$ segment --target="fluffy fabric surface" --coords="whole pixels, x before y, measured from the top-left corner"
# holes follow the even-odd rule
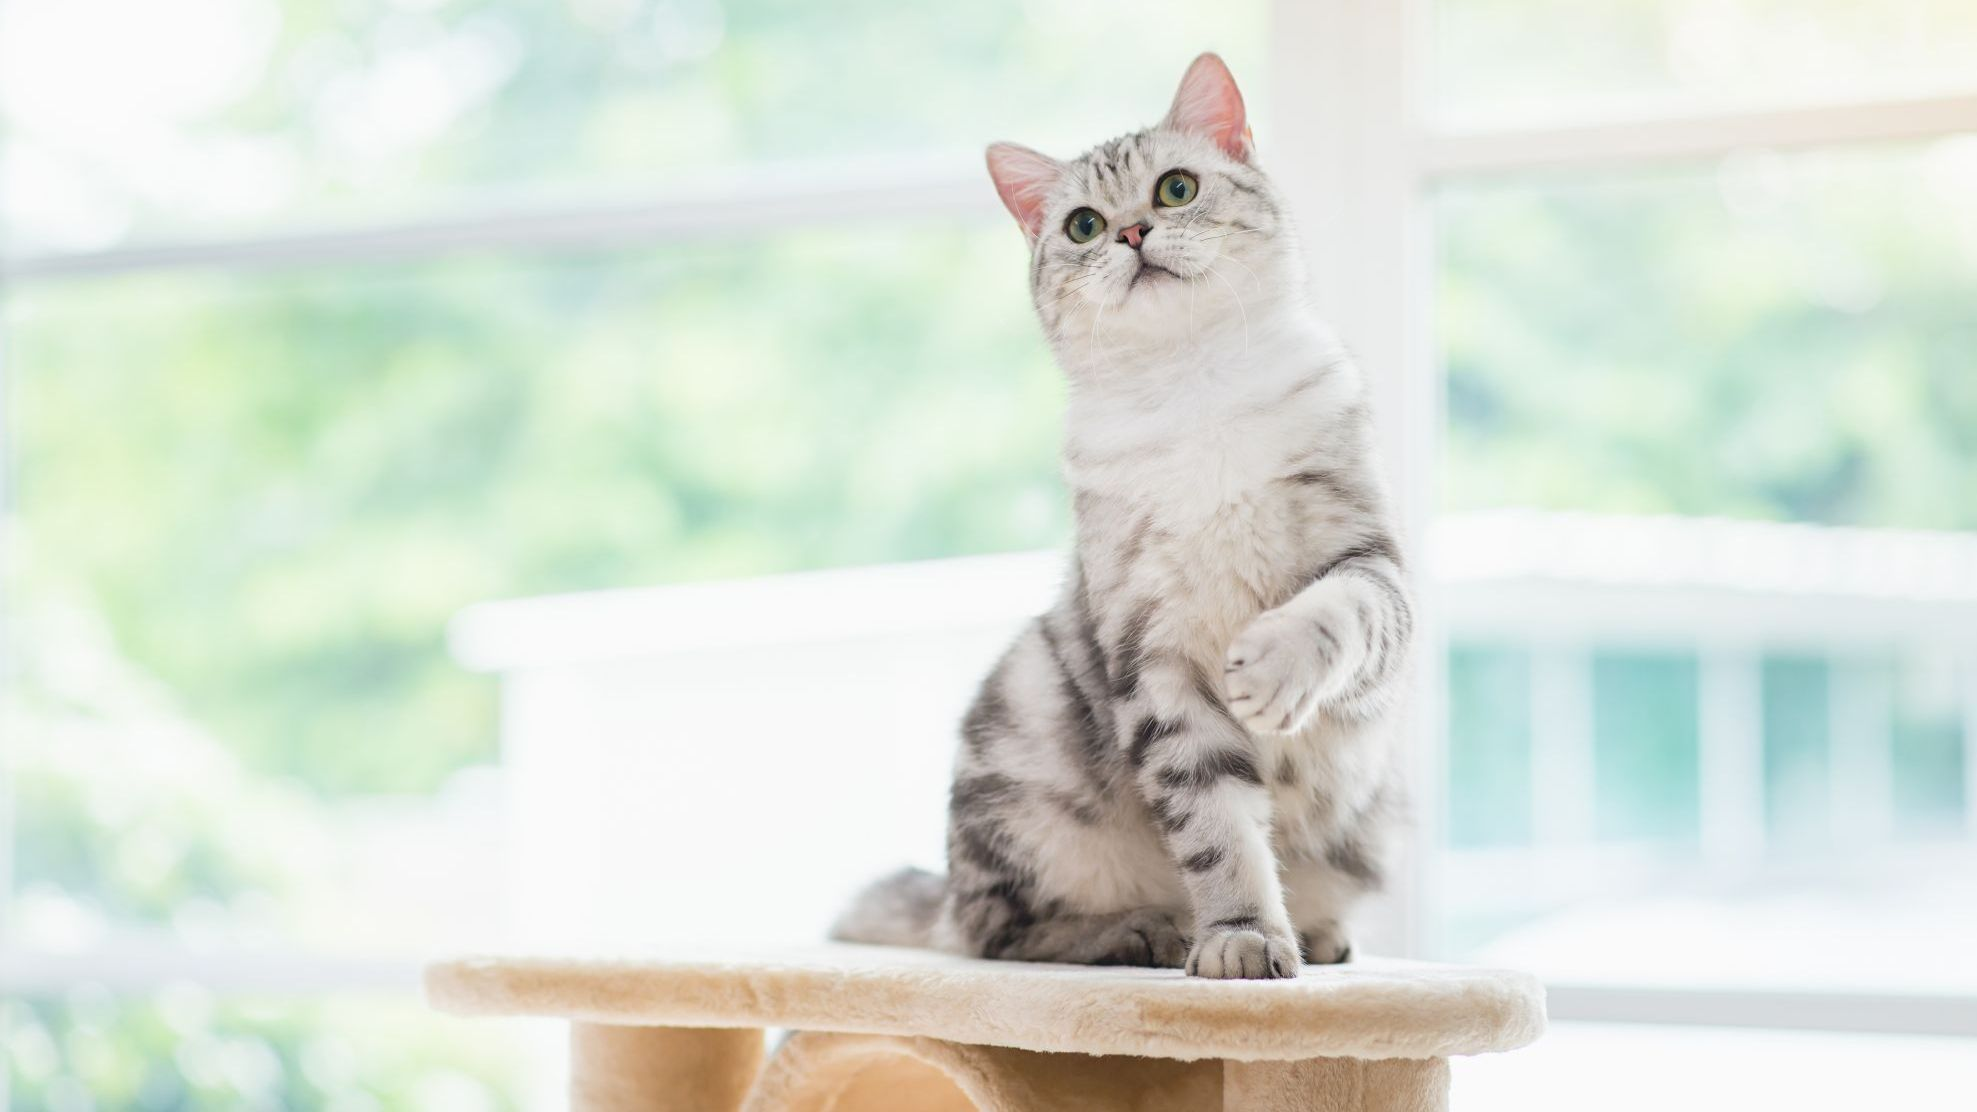
[[[440,1010],[462,1015],[553,1016],[594,1023],[696,1027],[780,1027],[811,1031],[924,1036],[953,1042],[1053,1052],[1248,1061],[1318,1058],[1429,1058],[1511,1050],[1534,1041],[1545,1028],[1544,990],[1535,977],[1512,971],[1368,958],[1279,981],[1221,981],[1187,977],[1177,970],[1053,965],[967,959],[925,951],[834,944],[761,955],[717,954],[664,958],[480,957],[437,963],[426,972],[427,1000]]]

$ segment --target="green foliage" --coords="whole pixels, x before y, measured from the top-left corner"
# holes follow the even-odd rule
[[[1446,353],[1449,415],[1444,498],[1453,509],[1515,505],[1598,511],[1719,515],[1851,525],[1977,528],[1977,429],[1977,231],[1964,200],[1977,182],[1970,146],[1959,141],[1927,150],[1740,159],[1711,169],[1472,186],[1445,196],[1439,318]]]
[[[370,1112],[431,1112],[435,1109],[488,1112],[518,1108],[519,1072],[507,1030],[475,1030],[466,1038],[455,1025],[436,1024],[418,1003],[353,997],[327,1001],[216,999],[197,988],[179,987],[145,999],[121,999],[86,985],[58,999],[11,1000],[0,1005],[0,1046],[12,1112],[69,1112],[76,1109],[141,1109],[165,1112],[200,1109],[364,1109]]]
[[[293,774],[321,791],[415,791],[492,750],[492,685],[460,674],[446,659],[441,636],[450,613],[477,599],[1044,545],[1062,536],[1064,514],[1052,467],[1059,385],[1026,318],[1017,236],[993,232],[820,233],[650,257],[610,256],[524,264],[466,262],[387,272],[315,274],[256,281],[169,277],[28,290],[13,302],[20,527],[29,550],[95,595],[122,645],[257,768]]]
[[[4,306],[9,386],[8,595],[55,619],[7,622],[6,714],[17,811],[16,920],[37,937],[122,932],[352,941],[337,852],[350,796],[430,792],[455,770],[493,755],[494,686],[451,665],[442,640],[449,615],[477,599],[1039,546],[1065,536],[1052,442],[1060,388],[1029,318],[1018,236],[995,216],[986,181],[979,228],[910,224],[715,241],[667,250],[265,275],[178,272],[9,290]],[[145,134],[69,127],[66,96],[0,98],[10,152],[78,183],[52,211],[29,192],[0,196],[11,246],[93,245],[107,228],[142,238],[469,203],[465,198],[655,186],[760,161],[973,151],[1002,133],[1068,149],[1157,114],[1192,52],[1220,45],[1258,84],[1256,6],[1149,13],[1144,3],[1112,5],[1138,24],[1136,82],[1089,64],[1089,42],[1022,5],[711,3],[245,0],[210,56],[240,64],[226,101]],[[508,1108],[515,1063],[463,1047],[455,1026],[372,1004],[101,999],[87,992],[10,1004],[4,1022],[11,1107]],[[168,87],[179,55],[157,51]]]
[[[114,938],[113,946],[249,946],[271,937],[303,939],[326,932],[353,945],[352,921],[388,920],[402,908],[344,906],[335,880],[337,815],[288,778],[245,775],[236,757],[178,712],[170,692],[114,653],[94,611],[48,585],[51,577],[31,577],[42,588],[9,612],[9,630],[36,651],[12,656],[0,712],[5,729],[16,885],[7,906],[10,944],[66,949]],[[0,1002],[0,1077],[14,1110],[252,1108],[493,1109],[510,1107],[519,1073],[499,1034],[436,1023],[410,1000],[258,1001],[219,999],[192,984],[172,986],[149,998],[114,995],[100,985],[80,983],[58,995]]]

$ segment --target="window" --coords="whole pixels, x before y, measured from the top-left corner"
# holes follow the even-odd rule
[[[1917,994],[1916,1026],[1941,1022],[1948,993],[1969,1005],[1977,971],[1944,959],[1971,910],[1976,810],[1970,568],[1977,566],[1971,486],[1977,240],[1960,200],[1977,184],[1977,103],[1968,98],[1971,15],[1942,5],[1643,4],[1596,26],[1556,13],[1598,73],[1522,68],[1488,77],[1490,5],[1449,0],[1437,8],[1436,54],[1449,84],[1430,104],[1469,155],[1525,149],[1497,164],[1438,173],[1426,187],[1436,244],[1430,314],[1444,405],[1437,539],[1458,576],[1463,552],[1486,552],[1556,586],[1531,598],[1553,607],[1467,629],[1460,604],[1449,613],[1448,767],[1530,778],[1448,832],[1439,930],[1451,951],[1525,964],[1567,984]],[[1602,145],[1631,128],[1666,128],[1667,150],[1614,153]],[[1551,122],[1522,83],[1534,81],[1587,117]],[[1850,1005],[1802,1009],[1805,1023],[1843,1022]],[[1449,774],[1450,816],[1462,813],[1467,784]],[[1559,131],[1491,133],[1512,118]]]
[[[0,327],[6,388],[5,699],[0,944],[9,1107],[514,1107],[537,1091],[526,1030],[510,1044],[422,1013],[412,993],[423,954],[516,937],[512,875],[527,871],[498,742],[517,710],[492,681],[453,664],[444,632],[455,611],[484,599],[1048,546],[1065,532],[1051,454],[1059,389],[1018,282],[1021,252],[979,175],[985,135],[1069,147],[1161,104],[1191,53],[1210,41],[1263,81],[1261,5],[1104,4],[1071,21],[1042,5],[996,2],[953,11],[887,1],[825,7],[762,2],[200,0],[144,10],[91,0],[0,2]],[[1132,22],[1143,73],[1087,65],[1093,29]]]
[[[1958,672],[1969,642],[1951,629],[1888,622],[1896,608],[1925,603],[1969,613],[1973,474],[1970,305],[1977,294],[1976,240],[1952,233],[1977,171],[1970,137],[1792,151],[1743,150],[1708,162],[1444,183],[1435,197],[1440,248],[1436,314],[1448,400],[1442,502],[1457,529],[1496,518],[1502,526],[1469,546],[1518,549],[1555,565],[1564,547],[1578,549],[1577,574],[1634,593],[1684,588],[1724,596],[1719,610],[1658,630],[1628,623],[1549,631],[1540,617],[1480,640],[1455,627],[1451,683],[1482,685],[1467,668],[1525,668],[1517,740],[1487,740],[1541,766],[1527,807],[1553,824],[1496,815],[1498,828],[1526,821],[1525,847],[1544,863],[1450,864],[1451,875],[1473,874],[1475,906],[1448,923],[1488,952],[1609,982],[1643,976],[1803,987],[1837,980],[1924,992],[1973,982],[1929,957],[1957,930],[1941,918],[1970,855],[1960,706],[1971,697]],[[1803,600],[1791,616],[1733,618],[1764,595]],[[1658,960],[1618,956],[1633,929],[1656,933]],[[1886,956],[1837,967],[1819,954],[1867,949]],[[1465,748],[1470,719],[1450,708],[1451,752]],[[1494,867],[1537,879],[1512,897]],[[1847,607],[1876,607],[1870,630]]]
[[[1003,136],[1066,152],[1153,114],[1194,51],[1220,49],[1249,90],[1260,148],[1303,217],[1318,299],[1374,372],[1387,462],[1418,553],[1434,651],[1422,654],[1421,846],[1391,945],[1538,969],[1574,1053],[1691,1056],[1722,1025],[1778,1029],[1735,1037],[1780,1057],[1808,1047],[1967,1087],[1952,1038],[1977,1033],[1977,970],[1963,959],[1977,898],[1977,410],[1977,13],[1952,0],[1299,3],[974,4],[447,0],[208,0],[170,5],[0,0],[0,341],[6,390],[0,962],[10,1107],[533,1107],[543,1081],[524,1030],[507,1043],[422,1015],[410,993],[420,954],[610,924],[634,942],[677,918],[663,885],[619,885],[557,852],[757,808],[832,835],[798,847],[773,829],[671,875],[681,891],[727,891],[740,867],[786,871],[759,937],[815,931],[847,880],[902,852],[936,853],[947,719],[1013,618],[1048,592],[1055,561],[1012,552],[1062,545],[1067,519],[1053,461],[1059,386],[1023,301],[1019,245],[979,175],[978,143]],[[780,707],[832,708],[875,673],[911,695],[843,708],[841,733],[889,771],[884,795],[812,814],[827,762],[786,741]],[[737,718],[732,672],[746,663],[802,686]],[[765,792],[710,787],[738,759],[785,770]],[[1134,49],[1094,65],[1094,30],[1131,23]],[[785,573],[773,580],[563,598],[564,593]],[[812,624],[763,621],[765,600],[796,599]]]

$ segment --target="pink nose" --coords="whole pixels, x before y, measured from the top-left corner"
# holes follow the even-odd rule
[[[1150,229],[1150,224],[1143,222],[1121,229],[1117,240],[1126,243],[1135,250],[1139,250],[1144,236]]]

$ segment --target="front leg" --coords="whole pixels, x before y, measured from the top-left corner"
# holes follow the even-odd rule
[[[1398,687],[1412,632],[1412,612],[1393,543],[1383,535],[1338,554],[1314,576],[1313,581],[1285,603],[1256,617],[1230,644],[1224,668],[1224,685],[1230,708],[1247,729],[1260,733],[1295,733],[1307,725],[1321,706],[1360,716],[1383,710]]]
[[[1193,911],[1196,930],[1185,968],[1190,974],[1216,978],[1280,978],[1296,976],[1300,969],[1298,944],[1287,914],[1271,837],[1272,804],[1258,767],[1254,742],[1222,705],[1201,670],[1177,661],[1151,662],[1142,672],[1143,692],[1122,720],[1133,724],[1128,753],[1137,784],[1180,871]]]

